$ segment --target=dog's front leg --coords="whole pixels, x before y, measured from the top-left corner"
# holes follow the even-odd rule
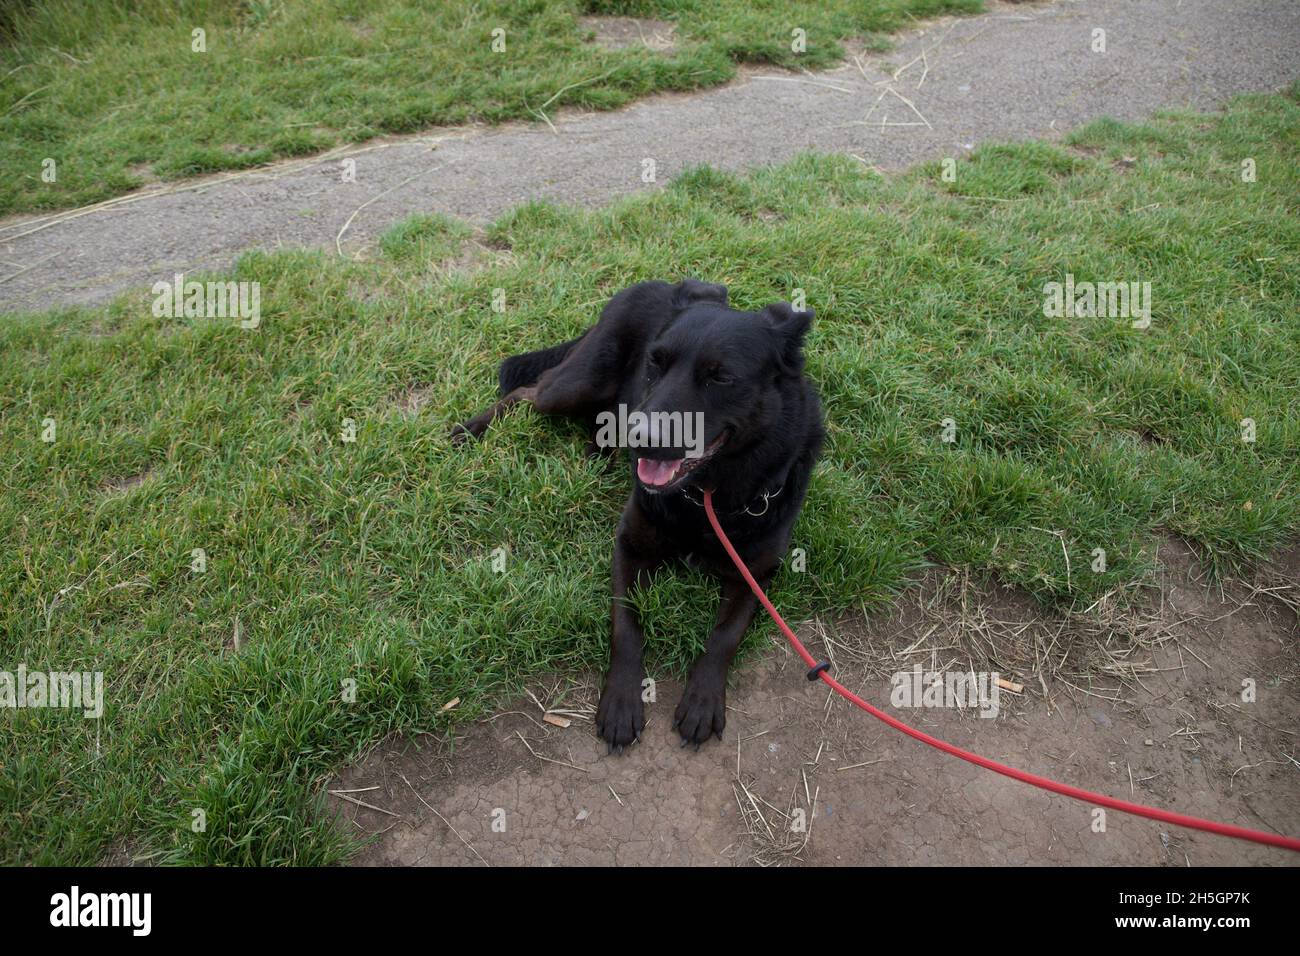
[[[674,726],[682,737],[682,747],[693,742],[697,748],[713,734],[721,739],[726,722],[726,684],[728,668],[758,607],[757,599],[743,579],[727,577],[723,581],[721,602],[716,622],[707,642],[705,651],[695,662],[674,716]],[[773,576],[773,569],[755,577],[765,591]]]
[[[631,500],[626,509],[617,534],[613,556],[612,619],[610,665],[597,709],[596,722],[598,735],[607,742],[611,750],[628,746],[638,738],[645,725],[643,694],[644,673],[642,659],[644,637],[637,615],[627,599],[633,587],[648,583],[651,573],[661,560],[655,531],[642,516],[635,502]]]

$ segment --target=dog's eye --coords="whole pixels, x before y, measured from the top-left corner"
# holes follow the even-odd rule
[[[733,383],[733,378],[720,368],[714,368],[707,372],[705,378],[707,383],[719,385],[728,385]]]

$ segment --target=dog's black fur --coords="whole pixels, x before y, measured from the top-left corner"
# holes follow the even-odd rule
[[[703,412],[705,454],[699,459],[685,458],[683,448],[650,447],[632,450],[633,490],[618,528],[614,553],[611,662],[597,712],[597,734],[620,750],[638,737],[644,728],[642,630],[626,596],[662,563],[673,558],[691,558],[722,578],[722,603],[705,651],[694,665],[673,721],[684,742],[699,744],[725,728],[726,670],[757,608],[757,601],[715,538],[700,503],[702,489],[710,489],[720,522],[757,581],[766,589],[786,551],[824,436],[820,403],[814,387],[803,377],[803,341],[814,314],[780,302],[755,313],[730,309],[725,287],[687,280],[680,283],[644,282],[619,292],[606,305],[597,324],[573,341],[506,359],[499,370],[500,398],[491,408],[454,429],[457,440],[482,434],[495,416],[519,401],[531,401],[539,412],[578,417],[595,431],[600,412],[616,414],[620,404],[633,411]],[[668,464],[639,466],[639,458]],[[651,428],[640,437],[664,438]],[[664,480],[663,469],[675,469],[672,479]]]

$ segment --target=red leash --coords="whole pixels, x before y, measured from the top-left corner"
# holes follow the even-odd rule
[[[777,611],[753,577],[724,532],[713,510],[711,492],[705,491],[703,495],[704,508],[712,528],[735,565],[758,599],[799,655],[818,677],[844,698],[895,729],[944,752],[1016,780],[1088,803],[1174,825],[1205,831],[1300,852],[1300,839],[1293,838],[1162,810],[1109,797],[1023,771],[967,751],[911,727],[868,703],[850,691],[827,673],[824,665],[819,665]]]

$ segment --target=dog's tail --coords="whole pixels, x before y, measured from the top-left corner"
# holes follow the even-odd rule
[[[499,390],[501,395],[508,394],[517,388],[535,384],[543,372],[559,364],[584,336],[580,336],[576,339],[540,350],[509,357],[501,363],[499,371]]]

